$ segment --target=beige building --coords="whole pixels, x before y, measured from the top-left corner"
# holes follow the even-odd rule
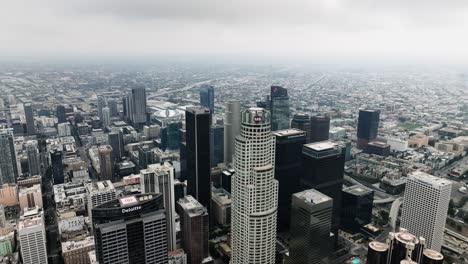
[[[0,205],[7,206],[13,206],[18,204],[18,188],[16,184],[3,184],[0,188]]]
[[[419,133],[409,137],[408,142],[409,147],[414,148],[419,148],[423,146],[427,146],[429,141],[429,137],[421,133]]]
[[[67,241],[62,243],[62,253],[64,260],[64,264],[90,264],[90,259],[88,253],[94,250],[95,247],[94,242],[94,236],[89,236],[79,241]]]
[[[20,188],[19,190],[19,194],[18,194],[20,206],[21,209],[37,207],[39,208],[43,208],[42,197],[41,185],[37,184],[38,185],[33,185],[32,187],[26,188]]]

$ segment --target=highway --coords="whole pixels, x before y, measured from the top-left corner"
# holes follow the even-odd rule
[[[164,96],[170,94],[177,93],[189,90],[204,84],[207,84],[211,82],[220,79],[210,79],[212,80],[208,80],[199,82],[193,84],[187,85],[185,87],[177,89],[174,89],[167,91],[155,93],[148,96],[147,95],[147,100],[149,100],[153,99],[157,97]]]

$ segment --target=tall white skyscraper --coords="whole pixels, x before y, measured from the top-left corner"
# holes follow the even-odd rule
[[[278,198],[278,182],[274,177],[275,149],[275,139],[271,132],[271,117],[269,111],[259,108],[251,108],[242,112],[242,117],[241,131],[235,141],[234,168],[236,172],[233,177],[232,186],[232,251],[231,264],[273,264],[275,260],[276,233]]]
[[[37,208],[31,210],[25,211],[23,216],[21,216],[20,221],[18,225],[18,239],[20,244],[21,252],[22,259],[24,264],[47,264],[46,236],[45,231],[44,219],[42,211]]]
[[[148,165],[147,169],[140,171],[140,177],[141,191],[143,194],[148,193],[158,193],[163,195],[164,205],[166,211],[168,248],[171,251],[176,250],[176,238],[175,207],[174,186],[175,168],[168,162],[161,164],[152,164]]]
[[[109,107],[106,107],[102,108],[102,122],[104,127],[105,127],[109,126],[111,122],[110,118],[111,118],[110,112],[110,108]]]
[[[411,233],[419,237],[425,237],[427,247],[440,252],[443,241],[443,237],[445,226],[452,185],[450,181],[418,171],[414,171],[409,176],[406,185],[402,210],[401,221],[401,227],[406,229]]]
[[[235,149],[235,138],[240,132],[240,125],[241,121],[240,115],[241,117],[240,102],[238,101],[229,101],[226,105],[225,113],[224,128],[224,162],[227,164],[232,163],[232,161]]]

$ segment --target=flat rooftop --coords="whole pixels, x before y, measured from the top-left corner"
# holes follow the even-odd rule
[[[178,202],[183,209],[188,212],[189,216],[195,216],[204,214],[206,211],[205,207],[200,203],[193,197],[190,195],[188,195],[183,198],[179,199],[179,201]]]
[[[305,135],[305,132],[301,130],[293,128],[289,129],[287,129],[275,131],[274,130],[273,135],[281,137],[284,136],[290,136],[301,135]]]
[[[326,202],[331,200],[333,199],[329,197],[314,189],[311,189],[296,193],[292,195],[298,198],[306,201],[311,204],[318,204]]]
[[[318,152],[327,150],[331,150],[337,148],[338,146],[338,144],[328,141],[322,141],[324,142],[320,142],[305,144],[304,147],[305,147]]]
[[[373,191],[363,186],[358,185],[355,185],[348,187],[342,190],[344,191],[355,195],[364,195],[368,194],[372,192]]]
[[[415,171],[410,173],[408,178],[429,184],[435,187],[450,186],[451,186],[452,182],[448,180],[434,176],[424,172],[420,171]]]

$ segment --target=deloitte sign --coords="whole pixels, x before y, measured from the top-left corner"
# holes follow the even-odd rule
[[[136,211],[141,209],[143,207],[139,206],[135,206],[135,207],[128,208],[124,208],[120,211],[123,213],[127,213]]]

